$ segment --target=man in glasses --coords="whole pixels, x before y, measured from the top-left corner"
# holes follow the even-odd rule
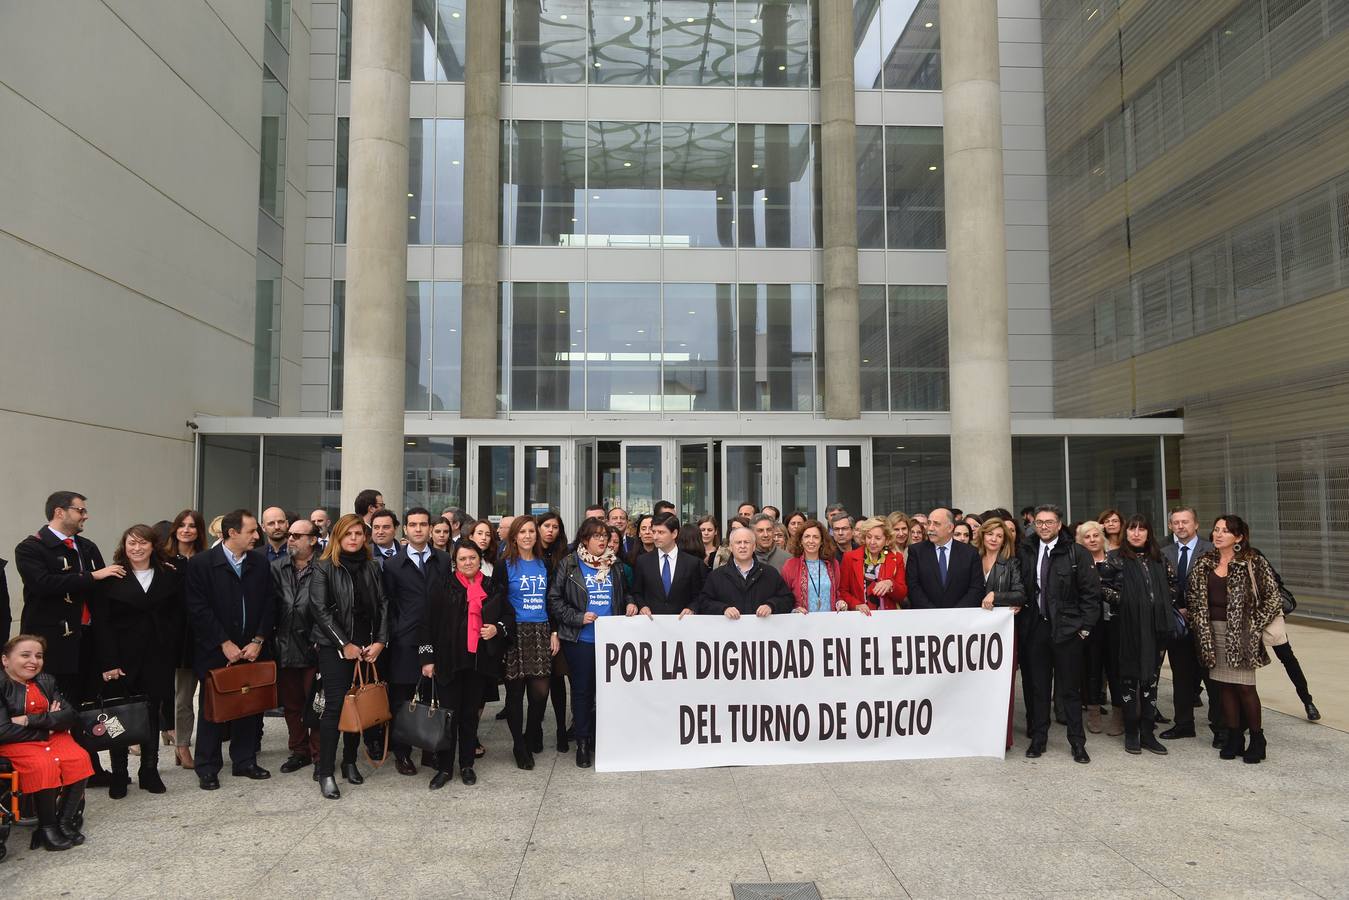
[[[45,637],[47,643],[44,670],[54,676],[69,702],[78,705],[86,696],[85,686],[97,668],[89,625],[88,600],[101,580],[126,576],[123,565],[106,566],[97,545],[81,535],[89,516],[86,497],[76,492],[59,490],[48,497],[44,509],[49,523],[21,542],[15,549],[16,567],[23,583],[24,604],[21,616],[21,631]],[[107,774],[101,770],[97,754],[90,754],[95,772],[89,786],[106,785]]]
[[[316,652],[310,634],[312,619],[309,608],[309,588],[319,531],[311,520],[298,518],[287,529],[285,537],[287,552],[271,563],[271,575],[275,587],[276,609],[273,651],[278,668],[277,687],[288,731],[289,758],[280,766],[281,773],[291,773],[310,766],[319,757],[319,729],[305,727],[304,714],[317,666]]]

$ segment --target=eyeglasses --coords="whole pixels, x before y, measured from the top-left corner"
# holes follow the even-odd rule
[[[83,507],[70,505],[63,508],[75,511],[83,515],[87,515],[88,511],[86,507]]]
[[[1058,526],[1058,522],[1053,520],[1037,520],[1033,522],[1036,528],[1054,527]]]

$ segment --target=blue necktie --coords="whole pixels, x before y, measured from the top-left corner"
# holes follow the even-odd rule
[[[945,586],[947,581],[947,572],[946,547],[943,545],[938,548],[939,556],[939,572],[942,585]]]
[[[666,595],[668,596],[672,585],[672,576],[668,554],[663,554],[662,575],[662,579]]]
[[[1188,557],[1189,549],[1187,545],[1181,545],[1180,548],[1178,570],[1178,581],[1181,586],[1181,594],[1184,595],[1185,591],[1185,583],[1188,572]]]

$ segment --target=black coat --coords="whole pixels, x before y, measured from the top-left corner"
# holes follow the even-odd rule
[[[352,575],[339,563],[321,559],[316,562],[310,585],[310,604],[313,621],[311,632],[314,643],[321,647],[341,648],[352,641],[352,634],[354,622],[355,588]],[[388,606],[378,561],[370,558],[361,566],[358,577],[362,579],[363,594],[374,604],[371,610],[371,643],[389,644]]]
[[[768,605],[774,614],[791,613],[795,605],[795,596],[777,569],[756,560],[747,576],[742,576],[734,559],[709,573],[696,603],[696,613],[711,615],[723,615],[728,607],[736,607],[742,615],[753,616],[761,605]]]
[[[241,650],[256,637],[263,638],[264,644],[259,659],[266,658],[269,651],[265,643],[273,635],[275,617],[274,586],[265,554],[258,549],[245,553],[240,575],[236,575],[227,557],[223,545],[218,545],[205,552],[197,554],[188,561],[185,570],[185,600],[195,642],[194,668],[198,677],[203,679],[209,670],[222,667],[228,664],[220,645],[232,640]]]
[[[1018,560],[1014,557],[1007,559],[999,559],[990,570],[985,581],[985,593],[994,592],[994,607],[1023,607],[1026,602],[1026,594],[1022,579]]]
[[[191,626],[191,618],[187,610],[185,600],[185,589],[186,567],[189,558],[176,553],[169,561],[179,573],[178,590],[179,594],[177,599],[180,611],[179,619],[182,629],[179,641],[179,656],[176,664],[176,668],[187,669],[193,669],[196,649]]]
[[[182,624],[182,575],[174,568],[157,565],[148,591],[144,589],[131,569],[123,578],[108,578],[101,582],[91,601],[91,628],[97,673],[119,668],[126,673],[125,678],[110,685],[108,694],[147,694],[160,702],[172,698],[174,691],[174,672],[181,654]]]
[[[643,554],[634,561],[634,586],[628,602],[650,609],[653,614],[678,614],[684,610],[693,608],[701,592],[707,576],[707,569],[700,555],[693,555],[680,549],[675,557],[670,592],[666,593],[660,568],[662,556],[659,551]]]
[[[968,544],[952,540],[947,564],[947,578],[944,586],[941,580],[936,546],[929,541],[922,541],[909,548],[905,572],[908,591],[908,607],[915,609],[954,608],[971,608],[980,606],[986,592],[981,560],[978,551]]]
[[[444,593],[451,575],[449,554],[429,547],[424,569],[419,567],[410,553],[410,545],[403,545],[398,555],[383,564],[382,578],[388,604],[389,626],[386,672],[391,683],[415,684],[420,677],[420,663],[418,654],[419,634],[429,596]]]
[[[10,719],[27,714],[26,708],[27,696],[26,685],[16,682],[6,676],[0,676],[0,738],[0,744],[48,740],[50,733],[54,731],[68,731],[77,723],[76,710],[60,693],[54,676],[43,671],[36,676],[35,681],[39,689],[48,701],[49,708],[59,702],[62,708],[53,712],[29,716],[28,726],[14,724]]]
[[[1090,553],[1083,547],[1075,543],[1068,532],[1063,530],[1050,554],[1049,569],[1045,595],[1052,639],[1058,643],[1074,638],[1077,632],[1094,628],[1101,617],[1101,588],[1099,575]],[[1045,617],[1040,613],[1040,596],[1042,587],[1039,583],[1037,562],[1041,542],[1038,537],[1033,537],[1020,545],[1019,556],[1027,597],[1027,606],[1017,617],[1020,627],[1026,629]]]
[[[467,588],[453,574],[447,581],[444,589],[429,595],[418,638],[419,665],[435,663],[435,680],[443,686],[451,683],[457,672],[472,670],[490,678],[500,678],[503,668],[503,657],[508,644],[514,639],[515,627],[514,609],[508,600],[506,581],[493,575],[482,579],[486,596],[482,608],[482,623],[497,625],[497,634],[490,640],[479,640],[477,653],[470,653],[467,646],[469,609]]]
[[[75,548],[68,548],[46,525],[35,535],[24,539],[15,549],[15,564],[23,584],[24,604],[21,619],[21,632],[45,637],[47,643],[44,671],[54,675],[76,674],[80,671],[81,615],[97,584],[91,573],[105,566],[96,544],[81,536],[74,536]]]
[[[1126,559],[1120,558],[1119,603],[1116,619],[1119,638],[1119,675],[1123,678],[1140,679],[1146,683],[1157,673],[1161,661],[1161,652],[1173,635],[1175,618],[1171,601],[1176,581],[1175,571],[1166,562],[1144,558]]]
[[[553,630],[557,632],[560,640],[576,641],[584,624],[584,616],[589,607],[589,595],[577,553],[571,553],[559,564],[549,584],[547,606]],[[627,592],[622,577],[620,564],[616,561],[610,570],[611,596],[611,615],[622,615],[626,612]]]
[[[6,577],[4,569],[7,564],[6,560],[0,558],[0,639],[8,640],[12,626],[12,614],[10,610],[10,601]]]
[[[316,559],[311,557],[305,568],[300,570],[298,579],[294,562],[288,554],[273,561],[270,565],[276,605],[274,632],[272,638],[272,654],[279,667],[302,668],[317,666],[317,660],[312,633],[313,622],[310,604],[310,589],[313,581]]]

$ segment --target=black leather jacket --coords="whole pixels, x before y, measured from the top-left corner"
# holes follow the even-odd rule
[[[50,706],[59,703],[61,710],[29,716],[29,723],[26,727],[11,722],[12,717],[26,715],[27,686],[3,676],[3,687],[0,691],[0,703],[3,707],[0,725],[0,744],[9,743],[47,741],[52,731],[68,731],[77,723],[76,710],[60,693],[54,676],[40,672],[35,680],[39,689],[47,699]]]
[[[990,570],[986,579],[985,589],[994,593],[994,607],[1026,606],[1026,592],[1022,581],[1019,561],[1013,557],[1008,559],[998,559]]]
[[[288,554],[271,563],[272,578],[275,585],[276,607],[275,630],[272,637],[273,656],[278,666],[296,668],[316,666],[317,662],[312,633],[313,621],[309,597],[317,560],[311,558],[309,564],[297,574],[294,562]]]
[[[320,560],[313,564],[315,568],[309,584],[310,609],[313,620],[311,637],[318,646],[340,648],[351,641],[355,592],[352,577],[341,564],[336,564],[329,560]],[[389,637],[388,606],[378,562],[372,559],[367,561],[359,573],[365,595],[375,600],[372,613],[372,643],[388,644]]]
[[[561,640],[576,641],[584,625],[584,616],[589,607],[589,594],[576,552],[572,553],[560,563],[549,586],[547,603],[553,630],[557,632]],[[623,615],[627,604],[626,590],[617,563],[610,568],[611,594],[611,610],[613,615]]]

